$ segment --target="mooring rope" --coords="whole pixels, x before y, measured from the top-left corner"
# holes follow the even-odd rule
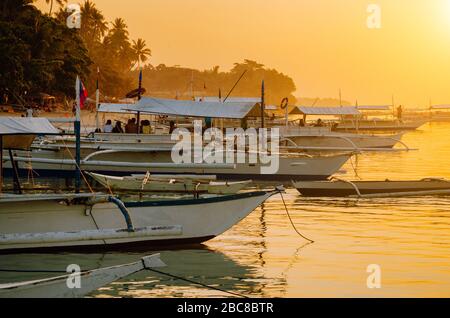
[[[350,161],[349,159],[351,165],[356,178],[361,179],[361,178],[358,173],[356,165],[357,158],[356,157],[359,154],[355,154],[355,161],[355,165],[354,165],[352,157],[354,156],[352,156],[350,157]]]
[[[232,292],[225,290],[212,286],[198,282],[182,277],[168,273],[153,269],[154,268],[147,268],[147,270],[170,277],[188,282],[194,284],[207,288],[225,293],[235,296],[245,298],[249,298],[249,297],[238,293]]]
[[[61,139],[64,145],[65,146],[68,153],[71,158],[75,163],[76,168],[79,170],[82,177],[84,181],[88,187],[88,188],[91,193],[95,193],[94,192],[90,184],[84,174],[80,167],[77,163],[76,161],[65,142],[64,139]]]
[[[310,243],[314,243],[314,241],[308,238],[299,232],[294,223],[291,217],[288,209],[283,196],[282,191],[279,191],[279,193],[281,197],[286,212],[292,226],[298,235],[304,239],[310,242]]]

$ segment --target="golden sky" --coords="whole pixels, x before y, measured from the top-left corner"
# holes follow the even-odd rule
[[[219,65],[223,71],[231,68],[234,62],[246,59],[253,59],[292,77],[297,85],[296,96],[313,97],[337,97],[341,88],[343,99],[362,104],[389,104],[394,93],[396,102],[413,107],[426,107],[431,99],[433,104],[450,103],[450,0],[189,0],[95,0],[96,5],[109,21],[119,16],[125,19],[132,38],[144,38],[152,51],[151,64],[178,65],[203,69]],[[367,12],[368,4],[378,4],[381,9],[381,29],[369,29],[366,20],[372,14]],[[49,10],[44,0],[38,0],[38,6],[44,10]]]

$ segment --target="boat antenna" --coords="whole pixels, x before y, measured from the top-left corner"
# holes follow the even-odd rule
[[[193,87],[194,81],[194,70],[192,70],[191,73],[191,83],[190,81],[191,94],[192,100],[195,100],[194,89],[194,85]]]
[[[261,128],[264,128],[265,126],[264,120],[265,110],[265,85],[264,80],[262,80],[261,89]]]
[[[392,94],[392,108],[393,116],[395,116],[395,107],[394,94]]]
[[[229,92],[226,96],[223,102],[225,102],[232,92],[237,85],[243,77],[247,71],[248,70],[244,70],[240,77],[239,78],[235,83]]]

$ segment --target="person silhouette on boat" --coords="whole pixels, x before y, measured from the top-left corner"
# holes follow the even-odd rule
[[[151,124],[149,120],[141,120],[140,131],[140,133],[145,134],[150,134],[151,132]]]
[[[174,131],[176,127],[175,128],[175,123],[172,119],[169,124],[169,134],[170,134]]]
[[[125,132],[127,133],[131,133],[136,134],[138,129],[136,121],[136,118],[130,118],[125,126]]]
[[[106,133],[111,133],[113,130],[113,128],[111,120],[108,119],[106,122],[106,123],[103,130]]]
[[[122,123],[121,121],[117,121],[115,126],[112,131],[114,133],[124,133],[124,131],[122,127]]]
[[[402,105],[399,105],[397,108],[397,118],[401,123],[402,119],[402,114],[403,112]]]
[[[314,126],[317,127],[323,127],[324,126],[323,122],[321,118],[319,118]]]

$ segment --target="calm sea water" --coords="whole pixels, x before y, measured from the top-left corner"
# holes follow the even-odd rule
[[[224,234],[195,249],[161,251],[161,257],[168,265],[162,271],[235,293],[255,297],[450,297],[450,197],[393,198],[379,199],[337,199],[333,198],[313,199],[303,198],[293,189],[288,189],[284,197],[294,222],[301,233],[316,241],[310,245],[297,235],[290,224],[279,196],[274,196],[240,223]],[[423,126],[421,130],[407,133],[402,139],[411,147],[421,149],[417,151],[393,153],[376,153],[360,155],[345,166],[346,178],[378,179],[414,179],[433,176],[450,178],[450,123],[433,123]],[[90,297],[234,297],[229,294],[199,286],[160,274],[144,271],[104,287],[91,294]],[[79,263],[84,270],[134,261],[149,252],[137,253],[18,255],[0,256],[0,268],[41,268],[64,269],[68,263]],[[368,275],[366,269],[369,264],[378,264],[381,269],[381,289],[368,289],[366,282]],[[17,278],[17,273],[2,273],[1,282]],[[20,274],[21,279],[36,278],[36,273]]]

